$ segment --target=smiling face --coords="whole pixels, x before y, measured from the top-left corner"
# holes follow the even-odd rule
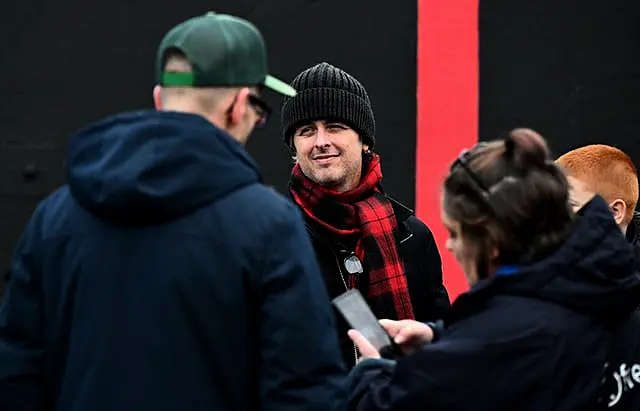
[[[345,124],[337,121],[319,120],[304,124],[296,128],[293,137],[293,143],[298,163],[305,176],[318,184],[336,191],[344,192],[352,189],[358,185],[361,177],[362,163],[362,151],[368,147],[364,146],[357,132]]]

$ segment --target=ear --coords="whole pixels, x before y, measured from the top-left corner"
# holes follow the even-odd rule
[[[490,266],[489,268],[493,270],[495,268],[499,265],[500,257],[501,257],[499,249],[493,235],[488,234],[484,241],[483,247],[480,247],[480,251],[485,250],[488,262]]]
[[[247,100],[249,93],[249,87],[245,87],[240,90],[235,99],[235,103],[229,115],[232,125],[241,124],[247,113],[248,108],[248,104]]]
[[[163,108],[162,100],[161,95],[162,88],[160,85],[156,85],[153,90],[153,95],[154,107],[158,110],[162,110]]]
[[[612,213],[617,225],[621,225],[625,217],[627,209],[626,203],[622,199],[617,199],[609,204],[610,209]]]
[[[498,248],[492,245],[490,251],[490,256],[492,261],[497,261],[500,255]]]

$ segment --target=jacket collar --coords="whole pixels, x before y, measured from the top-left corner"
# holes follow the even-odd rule
[[[411,229],[407,223],[407,221],[410,217],[414,216],[414,211],[398,201],[391,197],[386,194],[386,198],[391,202],[398,225],[400,237],[400,243],[403,243],[412,238],[414,234]]]
[[[399,223],[402,223],[415,214],[413,210],[409,208],[395,199],[387,195],[385,195],[387,199],[391,202],[396,218]]]

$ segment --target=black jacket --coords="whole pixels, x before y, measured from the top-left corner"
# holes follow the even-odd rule
[[[636,272],[633,252],[614,221],[607,205],[597,196],[584,209],[569,239],[551,256],[532,265],[507,268],[492,278],[478,283],[454,302],[438,340],[412,355],[397,361],[365,360],[353,369],[350,380],[351,409],[361,411],[393,410],[504,411],[510,410],[529,411],[551,410],[566,411],[604,410],[609,404],[611,410],[636,411],[640,409],[640,323],[634,309],[640,296],[640,278]]]
[[[336,340],[334,318],[299,211],[285,198],[262,185],[258,168],[239,143],[198,115],[154,111],[120,114],[89,127],[70,139],[68,160],[69,183],[41,203],[24,233],[14,258],[11,282],[0,312],[0,411],[87,410],[96,411],[233,410],[237,411],[336,410],[343,404],[345,370]]]
[[[441,261],[440,255],[432,233],[426,225],[414,216],[413,211],[392,198],[386,197],[391,201],[398,224],[401,239],[398,250],[404,263],[409,292],[416,320],[425,322],[438,320],[444,316],[450,306],[449,298],[443,283]],[[346,291],[344,279],[346,272],[343,260],[354,252],[325,235],[313,220],[307,217],[306,223],[330,297],[334,298]],[[354,365],[356,357],[355,347],[347,335],[349,327],[340,314],[335,311],[343,357],[348,366]],[[366,298],[366,286],[368,282],[366,263],[359,282]],[[390,318],[386,313],[374,312],[378,318]]]
[[[629,242],[636,247],[640,249],[640,213],[635,211],[632,219],[627,229],[626,237]]]

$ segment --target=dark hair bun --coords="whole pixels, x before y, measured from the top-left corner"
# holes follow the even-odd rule
[[[542,136],[533,130],[525,128],[519,128],[511,131],[505,141],[505,155],[510,161],[516,169],[523,170],[527,170],[533,168],[544,168],[550,159],[550,152],[546,143]]]

